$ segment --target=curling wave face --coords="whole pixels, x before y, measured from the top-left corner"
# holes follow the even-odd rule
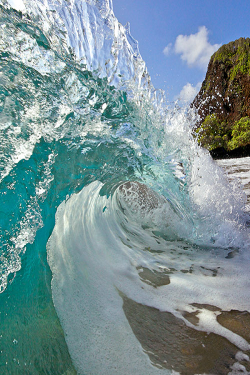
[[[102,195],[103,184],[97,181],[90,184],[59,207],[56,217],[56,224],[48,245],[48,259],[53,274],[52,287],[55,305],[65,333],[70,352],[79,373],[118,374],[145,372],[146,374],[159,373],[172,368],[192,374],[194,370],[210,373],[215,370],[227,373],[223,367],[228,361],[227,356],[231,355],[229,363],[237,372],[241,365],[239,359],[246,361],[250,346],[245,337],[236,333],[232,323],[232,330],[217,321],[227,310],[249,311],[249,300],[247,296],[249,288],[248,268],[249,264],[249,254],[238,254],[231,249],[203,248],[182,240],[177,237],[169,239],[168,232],[159,232],[153,216],[159,217],[160,211],[166,212],[166,200],[145,185],[136,181],[119,184],[111,197]],[[179,337],[170,335],[169,330],[183,331],[183,322],[186,329],[190,347],[189,360],[194,360],[193,368],[186,367],[187,359],[180,352],[178,360],[173,357],[173,347],[169,352],[169,346],[175,345],[177,354],[185,345]],[[215,345],[221,346],[225,356],[218,359],[211,348]],[[172,219],[165,227],[171,226],[175,218],[175,212],[170,207],[172,214],[162,216],[163,220]],[[152,312],[142,310],[147,308],[159,314],[157,321]],[[161,369],[153,368],[145,354],[146,352],[154,365]],[[165,325],[163,330],[161,312],[164,312]],[[162,352],[162,346],[168,346],[168,352]],[[181,218],[177,219],[181,228]],[[197,352],[192,354],[193,346]],[[152,339],[156,344],[152,346]],[[207,342],[206,349],[203,342]]]
[[[196,115],[184,109],[168,109],[160,103],[161,95],[156,95],[135,42],[127,29],[120,25],[114,16],[110,1],[20,1],[18,11],[11,9],[17,2],[2,0],[0,8],[0,70],[1,148],[0,161],[1,253],[0,298],[3,349],[0,359],[5,373],[29,372],[54,374],[75,373],[74,366],[80,374],[140,374],[169,373],[171,369],[187,374],[202,373],[216,373],[216,362],[221,373],[236,373],[246,365],[249,339],[237,324],[238,313],[248,328],[249,306],[249,242],[248,215],[244,212],[245,196],[236,182],[229,183],[223,172],[211,159],[209,155],[198,147],[190,132]],[[212,348],[224,347],[219,357]],[[185,348],[191,343],[193,348],[187,353]]]

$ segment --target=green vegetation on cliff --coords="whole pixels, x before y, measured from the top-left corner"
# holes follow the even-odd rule
[[[200,117],[200,121],[196,126],[195,132],[199,143],[210,151],[214,150],[218,148],[223,148],[227,151],[246,146],[250,144],[250,38],[241,38],[223,46],[211,57],[206,76],[200,91],[194,100],[192,104],[197,110]]]
[[[213,62],[217,62],[226,64],[230,68],[229,77],[229,81],[233,81],[239,73],[246,74],[250,75],[250,56],[249,52],[250,38],[241,38],[235,42],[231,42],[227,44],[222,46],[217,52],[215,52],[211,59]]]
[[[231,141],[228,142],[228,146],[229,150],[232,150],[239,147],[243,147],[249,144],[250,144],[250,118],[248,117],[244,117],[239,120],[240,121],[235,122],[235,123],[232,130],[232,137]]]
[[[250,144],[250,118],[246,116],[235,122],[232,128],[231,128],[224,122],[219,121],[215,114],[207,116],[202,124],[196,131],[199,144],[210,151],[220,148],[230,151],[240,147],[243,147]]]
[[[207,115],[204,121],[200,127],[196,131],[199,144],[210,151],[220,147],[227,148],[227,144],[230,136],[230,132],[227,127],[225,123],[220,121],[215,114],[210,114],[212,115]]]

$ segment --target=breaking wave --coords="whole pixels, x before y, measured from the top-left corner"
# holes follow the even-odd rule
[[[115,18],[111,1],[24,0],[20,2],[2,0],[0,8],[0,67],[1,149],[0,160],[1,254],[0,303],[3,320],[1,335],[1,367],[5,373],[60,374],[146,374],[179,372],[184,374],[207,373],[247,373],[249,345],[249,338],[239,326],[237,317],[244,315],[245,327],[249,327],[249,218],[245,210],[246,197],[237,182],[229,183],[226,175],[205,150],[200,149],[191,135],[196,116],[190,109],[166,106],[163,92],[154,89],[136,42],[130,34],[129,26],[123,27]]]

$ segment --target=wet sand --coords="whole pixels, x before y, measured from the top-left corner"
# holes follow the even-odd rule
[[[212,333],[202,332],[187,326],[184,321],[167,312],[162,312],[155,308],[140,304],[122,295],[124,312],[133,331],[145,352],[149,357],[153,365],[160,368],[164,368],[176,371],[183,375],[206,374],[222,375],[230,373],[234,364],[245,366],[246,373],[250,373],[250,363],[244,359],[240,361],[237,358],[238,348],[223,337]],[[221,312],[218,318],[220,324],[245,338],[249,340],[250,336],[250,314],[247,312],[229,311],[231,312]],[[197,318],[195,314],[183,313],[184,317],[194,325]],[[216,309],[216,307],[210,306],[199,306],[199,308]],[[250,353],[243,353],[249,355]]]

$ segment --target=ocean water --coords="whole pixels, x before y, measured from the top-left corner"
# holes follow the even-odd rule
[[[250,171],[249,173],[250,167],[250,157],[244,157],[246,158],[230,159],[218,160],[217,163],[224,169],[227,174],[228,180],[233,183],[237,183],[236,181],[242,186],[245,193],[247,197],[247,201],[245,207],[245,211],[250,211]]]
[[[163,93],[154,89],[136,42],[130,34],[129,28],[119,24],[112,10],[112,2],[107,0],[22,0],[0,0],[0,108],[1,112],[0,197],[1,242],[0,265],[0,374],[82,374],[86,375],[169,374],[249,374],[250,325],[249,250],[249,213],[246,194],[240,183],[211,159],[210,155],[198,146],[192,136],[195,114],[187,108],[171,107],[166,104]]]

